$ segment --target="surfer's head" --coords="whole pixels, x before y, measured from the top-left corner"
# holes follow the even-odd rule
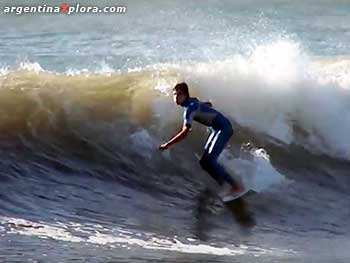
[[[189,92],[188,85],[184,82],[176,84],[174,88],[173,89],[173,96],[174,102],[178,105],[182,105],[185,100],[189,97]]]

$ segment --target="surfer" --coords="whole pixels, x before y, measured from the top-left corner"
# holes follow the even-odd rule
[[[223,189],[220,195],[225,202],[225,197],[229,198],[231,196],[240,195],[244,190],[243,186],[232,178],[225,169],[225,168],[216,161],[233,134],[232,126],[229,120],[222,114],[213,108],[211,102],[202,102],[194,97],[190,97],[188,86],[185,82],[179,83],[173,88],[173,96],[174,102],[184,108],[184,112],[183,116],[184,120],[183,127],[180,131],[167,142],[159,146],[159,150],[165,150],[177,143],[186,138],[191,129],[192,121],[194,120],[206,126],[210,127],[211,132],[204,147],[204,152],[200,160],[201,167],[212,176]]]

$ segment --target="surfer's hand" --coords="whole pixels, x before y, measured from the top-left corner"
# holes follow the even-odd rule
[[[159,150],[163,151],[167,149],[168,149],[169,145],[168,147],[168,143],[165,143],[159,146]]]

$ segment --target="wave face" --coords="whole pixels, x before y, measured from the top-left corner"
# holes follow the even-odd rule
[[[168,97],[172,87],[177,81],[186,80],[191,86],[194,95],[207,99],[211,99],[227,116],[236,121],[239,126],[243,126],[266,135],[287,145],[297,144],[316,154],[324,154],[333,158],[350,159],[350,144],[346,137],[350,130],[349,110],[350,98],[349,88],[350,82],[348,75],[349,60],[342,58],[334,60],[316,59],[308,57],[296,42],[280,40],[271,44],[259,46],[248,56],[236,55],[229,59],[210,63],[158,64],[121,73],[113,73],[110,68],[100,72],[69,71],[59,74],[42,69],[38,63],[23,63],[17,68],[2,68],[2,79],[1,102],[2,119],[0,130],[4,133],[16,134],[20,131],[34,134],[36,129],[51,129],[50,133],[57,129],[56,125],[80,125],[88,123],[112,123],[121,119],[127,119],[126,128],[136,121],[136,126],[152,122],[156,126],[175,124],[178,120],[178,112],[174,113],[174,108],[171,101]],[[14,109],[18,114],[12,118]]]
[[[349,59],[326,60],[309,58],[294,41],[278,41],[268,45],[261,45],[247,56],[237,55],[229,59],[208,63],[161,64],[120,72],[75,72],[57,73],[43,69],[38,63],[23,63],[17,68],[3,68],[0,80],[0,143],[1,187],[0,214],[3,250],[7,252],[17,247],[7,242],[15,235],[22,235],[26,247],[49,238],[44,246],[55,247],[57,242],[73,242],[78,252],[65,251],[63,258],[69,260],[77,253],[128,261],[136,248],[141,258],[146,258],[150,250],[157,257],[172,259],[168,251],[186,253],[193,259],[198,254],[206,258],[215,255],[259,257],[263,260],[279,257],[299,257],[304,261],[311,255],[303,249],[303,244],[311,244],[310,248],[316,255],[331,256],[318,250],[332,238],[333,252],[345,257],[349,256],[342,249],[350,232],[347,192],[350,188],[348,173],[350,148],[347,136],[350,132]],[[160,153],[156,147],[181,127],[181,110],[174,105],[170,96],[172,86],[179,81],[187,81],[194,96],[212,100],[215,107],[225,113],[234,123],[235,135],[220,160],[233,173],[240,176],[246,185],[256,192],[246,198],[259,223],[252,231],[253,235],[241,232],[214,196],[210,197],[203,213],[202,192],[214,182],[199,168],[198,161],[207,135],[204,127],[195,126],[188,140],[169,152]],[[240,147],[248,142],[255,146],[247,150]],[[118,257],[110,251],[111,247],[121,252]],[[216,243],[205,243],[213,239]]]

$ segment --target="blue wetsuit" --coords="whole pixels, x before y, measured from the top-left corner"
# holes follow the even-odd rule
[[[218,157],[233,134],[232,126],[229,120],[219,112],[212,108],[206,103],[204,103],[193,97],[188,97],[181,105],[184,109],[184,126],[191,127],[193,120],[211,128],[211,132],[205,145],[204,152],[200,160],[201,167],[206,171],[221,185],[222,185],[225,181],[232,185],[236,185],[234,181],[224,168],[217,161]]]

